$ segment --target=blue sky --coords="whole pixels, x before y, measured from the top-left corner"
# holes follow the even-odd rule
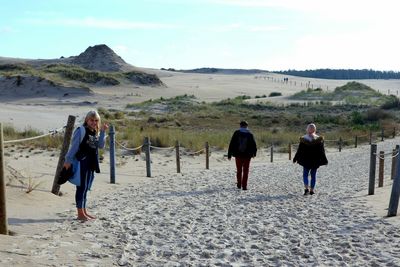
[[[271,70],[329,68],[365,68],[400,71],[400,39],[397,28],[400,23],[400,1],[394,0],[373,1],[369,0],[179,0],[115,0],[111,1],[97,0],[0,0],[0,56],[27,58],[53,58],[76,55],[82,52],[89,46],[97,44],[107,44],[128,62],[139,67],[186,69],[202,67],[243,68],[257,68]]]

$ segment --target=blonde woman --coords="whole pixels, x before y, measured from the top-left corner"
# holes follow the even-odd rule
[[[75,130],[68,153],[66,155],[64,166],[66,169],[73,168],[74,176],[69,181],[75,185],[76,185],[76,191],[75,198],[78,216],[77,220],[85,221],[96,218],[88,213],[86,207],[87,197],[87,193],[90,189],[94,179],[94,172],[98,173],[100,172],[98,155],[98,148],[104,148],[105,142],[105,132],[108,128],[108,124],[101,125],[101,121],[98,112],[93,110],[87,113],[84,123]]]
[[[293,159],[293,163],[297,163],[303,166],[303,179],[305,190],[304,195],[312,195],[316,192],[314,190],[316,183],[316,176],[317,170],[320,166],[329,164],[325,154],[324,143],[324,139],[316,134],[316,124],[309,124],[306,129],[307,134],[300,138],[300,142],[295,156]],[[311,173],[311,182],[309,185],[309,180],[308,178]]]

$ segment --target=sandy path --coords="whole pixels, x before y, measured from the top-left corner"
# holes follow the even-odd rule
[[[174,158],[154,157],[154,178],[135,179],[137,172],[143,173],[143,162],[140,157],[120,167],[118,180],[121,184],[104,187],[108,171],[103,167],[104,173],[98,177],[93,194],[90,198],[90,207],[100,217],[96,221],[83,224],[74,220],[71,195],[61,199],[68,202],[68,209],[62,210],[55,216],[42,222],[31,220],[32,236],[5,237],[7,242],[0,242],[0,265],[26,266],[33,264],[44,266],[249,266],[395,266],[400,266],[400,250],[396,244],[400,241],[398,227],[390,220],[377,216],[372,210],[365,196],[368,183],[368,146],[360,148],[328,153],[329,166],[320,168],[316,195],[303,197],[302,193],[301,168],[287,161],[266,164],[266,158],[256,160],[252,166],[248,192],[235,189],[233,162],[224,161],[212,164],[212,169],[207,171],[200,168],[200,158],[186,161],[183,175],[174,173],[173,167],[165,165]],[[391,150],[400,140],[396,139],[379,144],[378,150]],[[30,220],[13,221],[13,224],[28,225]],[[214,154],[214,160],[223,157]],[[74,191],[67,187],[70,194]],[[190,162],[195,165],[190,169]],[[129,173],[135,177],[127,177]]]

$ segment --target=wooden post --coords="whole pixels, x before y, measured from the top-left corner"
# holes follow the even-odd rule
[[[146,167],[147,177],[151,177],[151,162],[150,153],[151,143],[149,137],[145,137],[144,142],[145,153],[146,161]]]
[[[177,139],[175,147],[176,151],[176,159],[177,173],[181,173],[180,162],[180,145],[178,140]]]
[[[397,137],[396,136],[396,127],[394,127],[393,130],[393,138]]]
[[[372,142],[372,131],[370,131],[369,136],[369,143],[371,146]]]
[[[293,144],[289,143],[288,152],[289,150],[289,160],[293,159],[292,158],[292,145]]]
[[[384,151],[380,151],[379,158],[379,168],[378,175],[379,173],[378,187],[383,187],[384,177]]]
[[[208,171],[209,167],[209,143],[207,142],[206,141],[205,146],[206,162],[206,168]]]
[[[343,141],[342,142],[342,137],[340,137],[339,140],[339,151],[340,153],[342,149],[342,145]]]
[[[272,163],[273,162],[273,158],[274,150],[273,144],[272,143],[270,150],[270,162]]]
[[[355,136],[355,148],[359,147],[358,146],[358,136]]]
[[[371,144],[370,161],[369,181],[369,183],[368,195],[374,195],[375,184],[376,166],[376,159],[377,145],[375,144]]]
[[[75,116],[69,115],[67,122],[67,125],[65,131],[63,143],[61,150],[59,159],[55,175],[51,192],[56,195],[60,195],[60,186],[58,182],[59,175],[63,167],[63,165],[65,161],[65,156],[68,151],[73,132],[75,122],[76,118]]]
[[[391,172],[391,180],[393,180],[395,176],[396,172],[396,163],[397,155],[396,157],[397,151],[396,149],[393,149],[392,153],[392,157]]]
[[[390,199],[388,211],[388,217],[395,216],[397,215],[397,211],[399,202],[400,190],[400,168],[396,168],[396,174],[392,185],[392,189]],[[400,157],[397,157],[397,161],[396,165],[399,166],[400,166]]]
[[[115,129],[113,125],[110,125],[109,131],[110,143],[110,182],[111,184],[115,184],[115,169],[116,171],[115,162]]]
[[[383,143],[384,139],[384,130],[382,127],[381,132],[381,140]]]
[[[8,235],[8,221],[6,207],[6,187],[5,183],[4,154],[4,147],[3,126],[1,122],[0,124],[0,234],[4,235]]]

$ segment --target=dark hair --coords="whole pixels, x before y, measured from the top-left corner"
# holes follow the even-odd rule
[[[240,122],[240,126],[243,127],[247,127],[248,125],[247,121],[244,121],[244,120]]]

